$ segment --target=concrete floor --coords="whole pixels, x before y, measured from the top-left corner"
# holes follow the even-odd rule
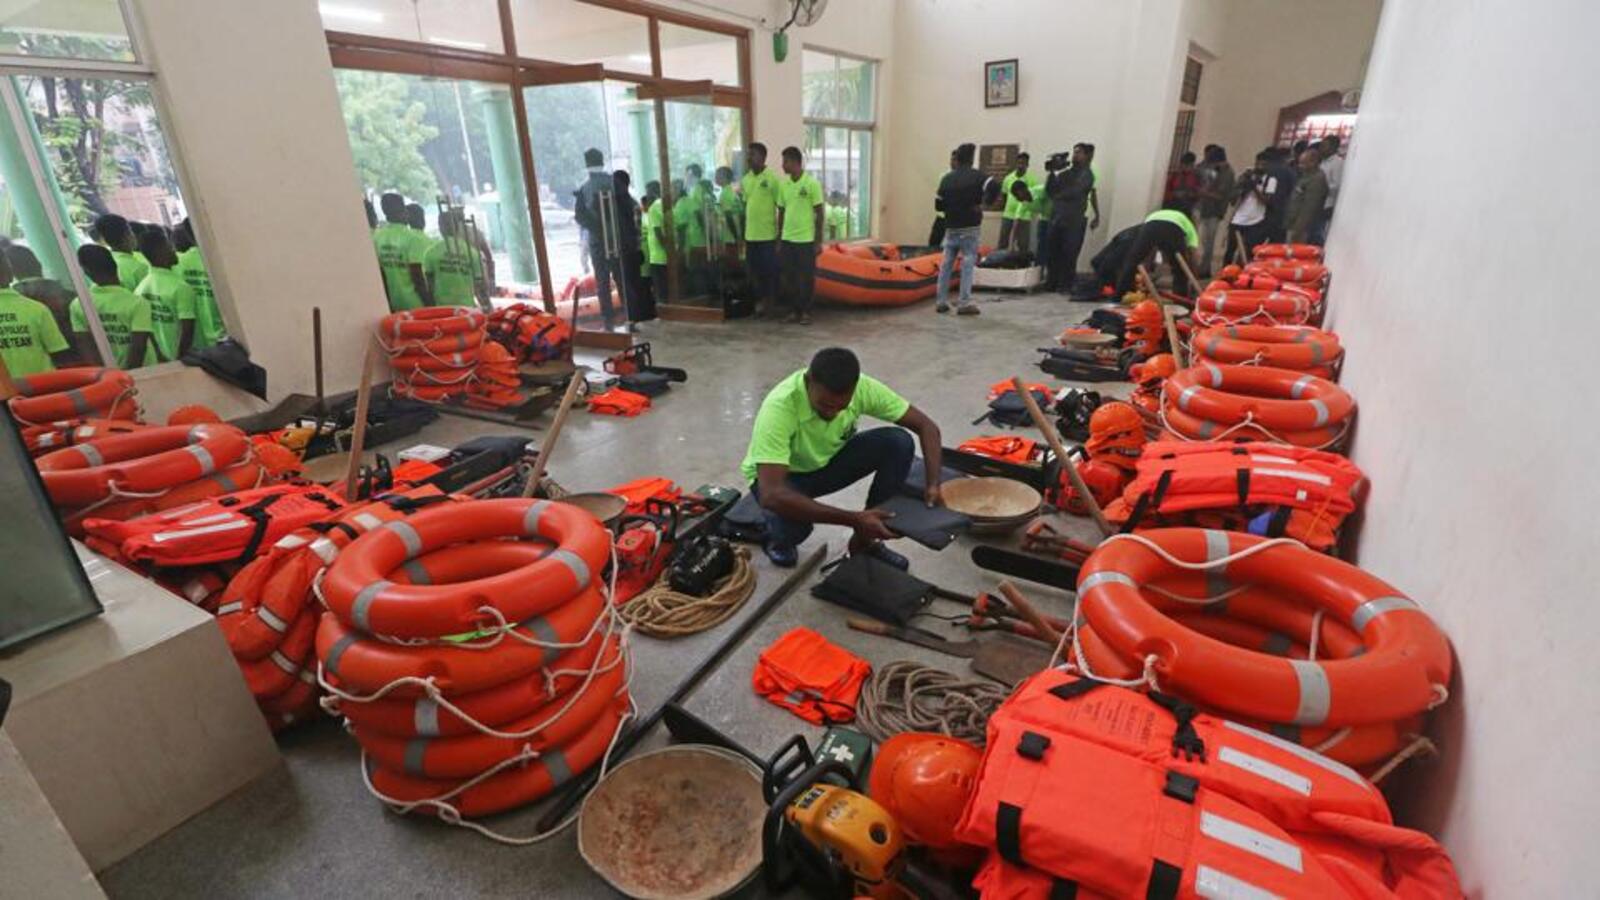
[[[891,311],[820,309],[809,329],[758,320],[720,324],[650,323],[642,330],[661,364],[688,367],[691,377],[636,420],[576,414],[569,421],[551,472],[570,491],[599,489],[647,474],[667,475],[689,490],[706,482],[737,485],[751,420],[766,390],[824,345],[847,345],[859,353],[866,371],[886,381],[941,423],[949,446],[984,431],[968,424],[984,410],[988,385],[1014,374],[1048,381],[1033,364],[1063,326],[1085,318],[1093,306],[1044,293],[1025,297],[984,295],[981,318],[938,316],[927,303]],[[201,896],[254,897],[615,896],[579,859],[571,829],[534,848],[506,847],[431,819],[391,815],[361,786],[357,745],[330,720],[282,736],[284,765],[101,875],[109,895],[127,898]],[[792,627],[804,624],[876,664],[908,658],[964,673],[966,662],[845,628],[842,610],[813,599],[803,585],[689,700],[689,708],[763,756],[798,731],[814,742],[822,731],[759,699],[748,686],[753,663],[763,648]],[[783,579],[758,551],[758,594],[738,617],[710,632],[670,643],[639,637],[634,647],[633,695],[642,711],[654,708],[709,649]],[[940,554],[900,541],[916,575],[951,589],[971,591],[992,587],[997,579],[970,564],[966,536]],[[416,439],[449,446],[476,435],[513,431],[488,423],[445,415]],[[501,816],[491,824],[506,833],[531,833],[538,809]],[[1031,592],[1048,612],[1067,615],[1071,595],[1036,587]],[[819,528],[803,552],[825,541],[836,555],[848,537],[842,529]],[[864,482],[836,501],[860,505],[865,493]],[[1084,537],[1093,532],[1086,520],[1068,519],[1062,523]],[[663,728],[645,746],[664,744]],[[1096,388],[1124,394],[1127,384]]]

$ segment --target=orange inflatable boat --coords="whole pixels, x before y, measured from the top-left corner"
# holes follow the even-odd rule
[[[935,291],[942,250],[868,242],[826,244],[817,261],[815,295],[817,299],[839,304],[858,306],[902,306],[932,297]]]

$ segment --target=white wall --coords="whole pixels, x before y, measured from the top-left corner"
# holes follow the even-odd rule
[[[1196,154],[1206,143],[1218,143],[1228,149],[1230,161],[1239,169],[1249,166],[1256,151],[1272,143],[1280,109],[1329,91],[1342,92],[1358,86],[1377,25],[1383,0],[1220,0],[1226,10],[1224,48],[1203,72],[1194,146]]]
[[[313,391],[311,308],[322,307],[328,390],[351,389],[358,382],[363,338],[388,309],[368,233],[322,27],[314,0],[206,0],[133,0],[131,6],[142,27],[144,54],[157,73],[165,135],[184,167],[187,201],[201,227],[200,240],[219,293],[256,361],[268,368],[271,396]]]
[[[1445,758],[1415,768],[1406,807],[1451,850],[1470,896],[1531,898],[1593,896],[1600,869],[1592,832],[1600,817],[1600,768],[1593,759],[1600,723],[1595,656],[1600,640],[1600,542],[1595,522],[1597,421],[1591,391],[1600,378],[1594,343],[1600,320],[1584,270],[1598,246],[1593,220],[1596,197],[1583,149],[1600,139],[1590,88],[1600,77],[1592,36],[1600,30],[1600,7],[1585,0],[1478,0],[1451,4],[1389,3],[1384,10],[1328,254],[1334,274],[1330,321],[1348,348],[1343,382],[1362,403],[1354,456],[1374,484],[1360,544],[1360,563],[1427,606],[1454,642],[1461,678],[1436,725]],[[1509,167],[1513,177],[1484,179],[1485,167]],[[1559,261],[1530,278],[1533,260]]]

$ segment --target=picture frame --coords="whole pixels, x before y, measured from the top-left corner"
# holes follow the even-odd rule
[[[984,95],[986,108],[1018,106],[1018,95],[1019,59],[1009,59],[986,62],[984,66]]]

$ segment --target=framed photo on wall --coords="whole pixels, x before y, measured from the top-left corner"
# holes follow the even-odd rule
[[[1019,65],[1018,59],[985,62],[985,108],[1014,106],[1018,105],[1018,87]]]

